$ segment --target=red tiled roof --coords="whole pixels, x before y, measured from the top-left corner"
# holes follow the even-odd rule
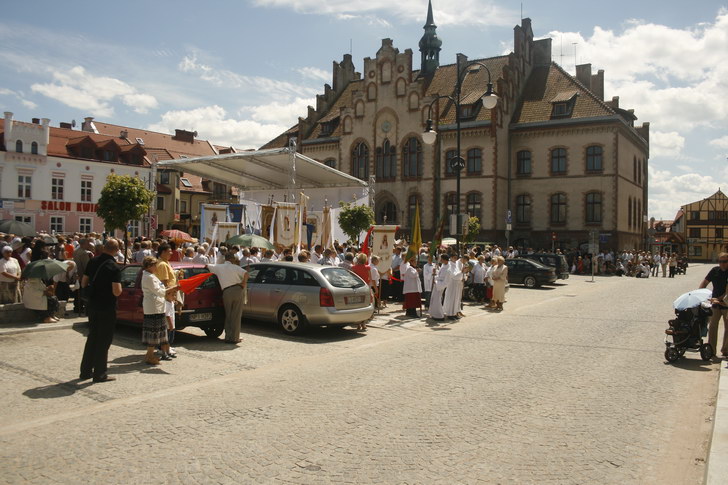
[[[173,135],[107,123],[94,120],[94,125],[99,132],[104,134],[118,136],[123,131],[128,132],[128,139],[135,143],[137,138],[143,139],[143,145],[145,149],[154,148],[164,149],[168,152],[175,158],[179,158],[179,155],[184,155],[192,157],[214,155],[218,154],[212,144],[205,140],[195,139],[192,143],[185,141],[174,139]]]

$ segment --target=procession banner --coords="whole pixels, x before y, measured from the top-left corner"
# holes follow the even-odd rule
[[[294,243],[295,230],[296,212],[297,204],[293,203],[278,203],[277,208],[275,222],[275,242],[285,247],[292,246]]]
[[[398,226],[394,225],[375,225],[372,232],[373,242],[371,249],[372,253],[380,258],[378,269],[380,273],[384,273],[391,268],[392,259],[395,242],[395,234]]]
[[[239,234],[239,223],[235,222],[222,222],[218,224],[218,238],[220,242],[224,242],[233,237]]]
[[[225,222],[228,220],[228,206],[224,205],[214,205],[202,204],[201,217],[200,237],[201,243],[207,239],[213,240],[213,234],[216,223]]]
[[[332,231],[332,224],[331,213],[330,209],[327,205],[323,210],[321,217],[321,224],[320,233],[320,244],[325,248],[329,248],[333,245]]]
[[[273,225],[273,221],[275,213],[275,208],[272,206],[266,205],[261,207],[261,235],[267,239],[271,242],[273,242],[273,238],[272,235],[274,227]]]
[[[311,248],[318,244],[322,244],[321,241],[321,225],[323,213],[322,211],[308,211],[305,224],[309,227],[310,236],[309,234],[309,244]]]

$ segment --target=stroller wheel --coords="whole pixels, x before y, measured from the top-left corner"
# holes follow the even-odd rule
[[[709,361],[714,355],[714,353],[711,345],[709,344],[704,344],[700,346],[700,351],[701,359],[704,361]]]
[[[677,349],[673,347],[668,347],[670,348],[667,348],[664,355],[667,362],[672,363],[676,362],[680,357],[680,355]]]

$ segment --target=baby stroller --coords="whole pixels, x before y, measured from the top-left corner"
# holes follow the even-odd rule
[[[709,343],[704,343],[703,338],[707,336],[709,318],[712,313],[710,306],[706,301],[710,298],[711,290],[697,290],[681,296],[674,302],[676,318],[668,321],[669,327],[665,331],[665,359],[670,363],[674,363],[688,350],[698,350],[703,361],[708,361],[714,356],[714,351]]]

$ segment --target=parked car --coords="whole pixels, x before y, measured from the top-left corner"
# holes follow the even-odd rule
[[[544,265],[554,267],[556,274],[559,279],[568,279],[570,274],[568,264],[565,256],[560,254],[539,253],[524,255],[524,257],[538,262]]]
[[[244,305],[243,316],[277,323],[283,332],[289,334],[299,334],[308,326],[333,326],[342,327],[369,320],[374,312],[374,302],[369,286],[353,272],[343,268],[307,263],[279,262],[265,262],[250,265],[249,272],[247,301]]]
[[[506,259],[506,264],[508,268],[508,280],[509,284],[522,284],[528,288],[534,288],[546,284],[554,283],[557,279],[555,269],[532,260],[523,258]]]
[[[222,292],[216,276],[212,275],[197,289],[185,297],[181,313],[176,316],[175,323],[176,328],[194,327],[201,328],[208,336],[218,338],[224,330],[224,323],[225,315],[222,298]],[[122,321],[141,326],[143,319],[143,310],[142,306],[143,294],[141,287],[142,267],[138,264],[130,264],[123,267],[121,271],[122,294],[117,298],[117,318]],[[188,263],[174,262],[170,265],[176,271],[184,271],[185,278],[210,271],[203,265]]]

